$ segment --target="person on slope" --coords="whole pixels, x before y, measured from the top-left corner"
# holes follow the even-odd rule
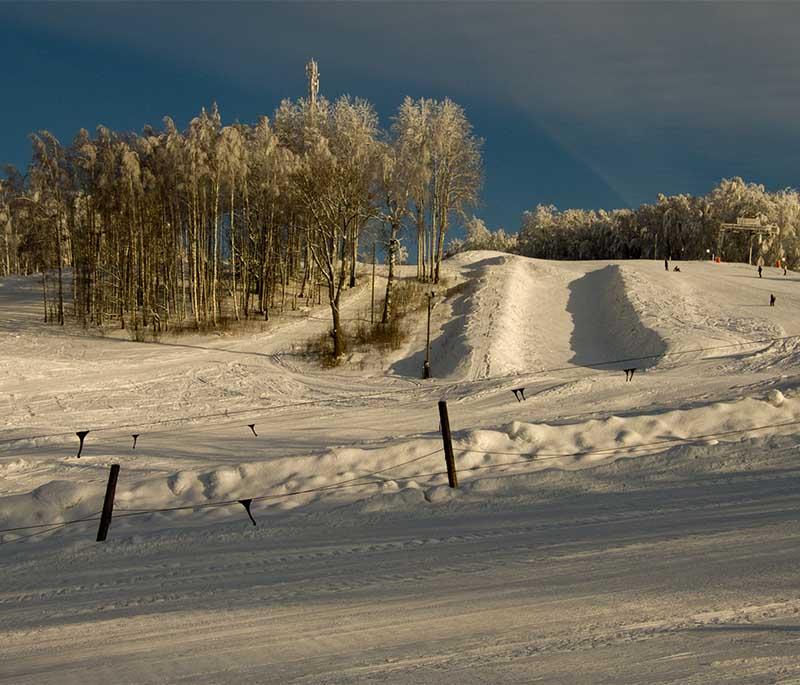
[[[665,258],[664,264],[665,266],[665,271],[667,271],[668,273],[669,269],[668,258]]]
[[[759,278],[762,278],[762,267],[760,264],[758,267],[758,274]]]
[[[776,297],[771,292],[770,297],[769,306],[774,307],[776,299]]]

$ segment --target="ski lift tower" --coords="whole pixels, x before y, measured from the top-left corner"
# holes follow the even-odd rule
[[[765,224],[763,214],[755,217],[738,217],[735,223],[723,223],[720,232],[720,247],[719,252],[722,252],[722,243],[726,233],[743,234],[749,235],[749,252],[748,263],[752,266],[753,240],[756,236],[758,241],[759,255],[761,252],[761,247],[764,236],[778,234],[778,227],[774,224]]]

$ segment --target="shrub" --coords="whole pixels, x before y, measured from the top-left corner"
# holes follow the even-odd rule
[[[337,366],[341,362],[341,358],[337,359],[333,354],[333,341],[332,330],[326,332],[312,338],[307,341],[305,351],[307,355],[317,357],[323,367],[330,368]],[[342,343],[346,354],[348,350],[349,344],[348,336],[345,332]]]

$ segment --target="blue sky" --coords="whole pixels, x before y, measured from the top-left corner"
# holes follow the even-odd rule
[[[0,37],[5,61],[0,69],[0,161],[25,166],[29,158],[28,133],[46,127],[67,143],[81,126],[92,131],[99,123],[118,130],[138,130],[171,115],[181,127],[204,106],[216,99],[225,122],[255,122],[260,114],[270,115],[282,97],[298,98],[305,94],[304,63],[313,55],[320,64],[321,92],[330,98],[347,93],[372,100],[386,125],[404,96],[450,97],[462,104],[485,144],[486,179],[482,206],[475,211],[491,226],[517,230],[522,211],[543,202],[565,207],[623,207],[654,201],[657,193],[706,193],[720,178],[738,175],[774,188],[799,185],[800,161],[800,50],[796,36],[800,20],[800,5],[760,3],[419,3],[404,2],[342,3],[6,3],[0,4]]]

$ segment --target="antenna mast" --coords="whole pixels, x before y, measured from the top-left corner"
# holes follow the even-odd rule
[[[308,81],[308,98],[309,106],[312,111],[316,110],[318,91],[319,93],[319,73],[318,66],[315,60],[312,58],[306,65],[305,69]]]

